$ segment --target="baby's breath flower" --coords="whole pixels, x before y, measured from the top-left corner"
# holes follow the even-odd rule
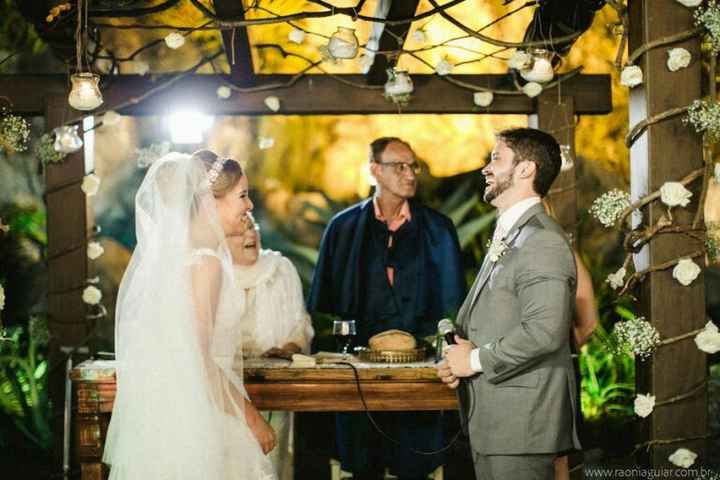
[[[709,141],[714,142],[720,141],[720,103],[708,100],[695,100],[688,109],[688,115],[684,120],[685,124],[690,123],[696,131],[701,134],[706,133]]]
[[[646,321],[644,317],[639,317],[634,319],[623,321],[616,324],[612,335],[614,342],[613,349],[615,353],[626,353],[644,359],[649,358],[660,343],[660,335],[653,325]]]
[[[0,150],[5,150],[10,153],[26,151],[30,133],[30,125],[26,120],[19,116],[10,113],[5,107],[0,110]]]
[[[35,154],[42,164],[46,165],[50,163],[59,163],[63,161],[67,154],[54,150],[54,136],[45,132],[40,138],[36,144],[35,149]]]
[[[623,211],[631,205],[630,201],[630,197],[628,193],[618,189],[613,189],[596,199],[591,206],[589,212],[601,223],[606,227],[612,227],[618,219]]]
[[[703,6],[699,6],[694,13],[695,22],[696,26],[700,26],[705,28],[707,32],[707,35],[713,54],[716,55],[720,53],[720,6],[718,5],[716,0],[710,0]]]

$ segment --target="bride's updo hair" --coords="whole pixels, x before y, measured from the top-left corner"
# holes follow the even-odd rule
[[[236,160],[230,159],[226,159],[221,170],[216,179],[212,182],[211,186],[213,194],[216,198],[224,197],[240,180],[244,174],[242,167]],[[209,150],[206,149],[197,151],[192,154],[193,159],[202,163],[207,171],[210,171],[213,164],[219,158],[217,154]]]

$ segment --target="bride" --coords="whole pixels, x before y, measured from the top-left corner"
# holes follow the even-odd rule
[[[102,460],[111,466],[110,479],[237,480],[276,479],[267,453],[275,446],[275,434],[249,400],[243,385],[242,370],[232,370],[240,336],[238,321],[243,306],[234,303],[232,262],[225,238],[243,234],[248,225],[246,214],[253,208],[248,193],[248,179],[235,160],[220,158],[205,149],[190,155],[171,153],[154,163],[148,172],[136,196],[136,229],[138,242],[119,289],[116,319],[117,393]]]

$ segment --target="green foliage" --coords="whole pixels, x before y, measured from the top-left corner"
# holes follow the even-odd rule
[[[48,338],[44,317],[33,317],[30,321],[28,330],[20,326],[9,329],[10,341],[0,342],[0,441],[8,434],[12,426],[36,446],[44,450],[49,450],[53,442],[50,428],[51,410],[47,392],[48,361],[45,354]]]
[[[36,54],[42,52],[47,46],[38,35],[33,26],[27,22],[20,12],[14,0],[0,0],[0,65],[7,58],[16,53],[26,53]]]
[[[632,405],[635,388],[635,370],[634,359],[626,355],[613,354],[609,351],[605,340],[607,336],[606,331],[601,324],[596,331],[594,337],[582,348],[580,358],[580,369],[582,378],[581,387],[581,404],[584,417],[590,420],[598,420],[604,417],[618,415],[622,416],[634,414]]]

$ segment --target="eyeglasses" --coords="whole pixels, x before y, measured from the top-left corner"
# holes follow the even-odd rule
[[[389,166],[393,167],[394,172],[399,175],[412,171],[412,173],[416,175],[420,174],[422,168],[420,164],[416,162],[411,163],[401,162],[376,162],[383,166]]]

